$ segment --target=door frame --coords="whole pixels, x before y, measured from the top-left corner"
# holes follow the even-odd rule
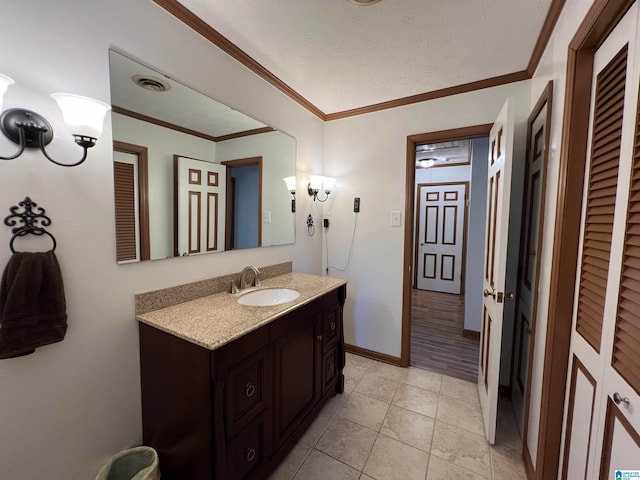
[[[226,179],[227,189],[232,191],[235,195],[235,191],[232,186],[232,168],[237,167],[257,165],[259,176],[258,207],[258,247],[262,247],[262,212],[263,170],[263,156],[259,156],[225,161],[220,162],[227,167]],[[235,221],[234,201],[226,201],[225,242],[225,250],[232,250],[231,246],[234,242],[231,230]]]
[[[532,138],[532,124],[546,105],[544,151],[542,163],[541,195],[538,222],[538,241],[535,247],[538,253],[536,261],[536,271],[531,290],[535,294],[530,321],[531,334],[527,370],[527,379],[524,394],[524,419],[522,435],[523,453],[528,450],[527,439],[529,419],[531,385],[533,365],[533,356],[537,334],[538,291],[542,253],[546,199],[546,192],[548,173],[548,163],[550,143],[550,132],[553,101],[553,80],[550,80],[541,94],[527,121],[527,160],[525,164],[525,182],[528,182],[531,148],[532,142],[536,140]],[[525,183],[525,195],[522,208],[522,219],[526,218],[524,214],[527,207],[526,186],[529,183]],[[516,340],[516,328],[513,330],[512,359],[514,359]],[[510,379],[510,389],[514,388],[512,383],[514,378],[513,373],[514,365],[512,360]],[[521,226],[520,241],[522,242],[526,227],[524,221]],[[520,293],[517,289],[516,300],[516,320],[518,315],[519,297]],[[523,270],[519,265],[519,271]],[[520,283],[518,278],[518,288]]]
[[[421,186],[439,186],[462,185],[465,187],[464,198],[464,209],[462,247],[462,260],[461,267],[460,290],[459,295],[463,296],[465,292],[466,264],[466,253],[468,229],[468,203],[470,187],[470,180],[465,181],[437,182],[428,182],[415,185],[415,190],[419,191]],[[416,289],[417,287],[417,280],[418,268],[417,270],[418,254],[419,218],[414,218],[415,239],[414,244],[414,264],[413,280]],[[415,210],[413,215],[419,208],[420,198],[415,196]],[[461,165],[470,165],[471,158],[469,155],[469,162]]]
[[[114,152],[128,153],[136,156],[138,160],[138,183],[137,181],[139,210],[138,215],[140,233],[140,261],[150,260],[150,238],[149,213],[148,149],[144,146],[113,140],[113,146]]]
[[[471,126],[407,136],[405,200],[405,218],[415,219],[415,152],[417,144],[426,143],[433,143],[439,141],[450,141],[483,137],[488,136],[493,123]],[[403,285],[402,302],[401,348],[400,365],[407,368],[410,364],[411,328],[411,311],[413,276],[412,272],[414,257],[413,245],[414,239],[414,221],[404,221]]]
[[[531,458],[523,454],[525,468],[530,479],[555,478],[558,473],[571,337],[575,283],[582,203],[575,200],[583,198],[584,173],[587,155],[587,145],[594,52],[607,37],[635,0],[595,0],[568,46],[566,86],[559,167],[559,179],[554,227],[547,330],[545,345],[540,416],[536,467],[534,472]]]

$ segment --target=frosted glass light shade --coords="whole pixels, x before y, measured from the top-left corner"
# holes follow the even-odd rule
[[[324,178],[323,176],[315,175],[311,175],[309,176],[310,188],[315,191],[320,191],[322,187]]]
[[[111,108],[107,104],[97,100],[77,95],[60,93],[54,93],[50,95],[57,103],[63,114],[64,120],[72,134],[98,138],[102,132],[105,113]]]
[[[289,177],[282,178],[286,185],[288,190],[291,192],[295,192],[296,188],[296,177],[294,176],[289,176]]]
[[[324,177],[323,184],[323,190],[327,193],[331,192],[333,189],[335,185],[336,179],[332,177]]]
[[[9,86],[15,83],[11,78],[2,74],[0,74],[0,111],[2,111],[3,102],[3,98],[5,93]]]

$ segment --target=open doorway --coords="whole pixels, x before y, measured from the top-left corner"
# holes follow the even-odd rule
[[[429,139],[415,144],[414,219],[414,251],[411,305],[411,346],[410,365],[427,369],[472,382],[477,381],[480,331],[480,321],[477,314],[481,309],[481,295],[478,289],[466,288],[467,280],[471,285],[481,283],[483,246],[474,232],[483,232],[486,212],[486,160],[489,148],[489,136],[483,135],[478,137]]]

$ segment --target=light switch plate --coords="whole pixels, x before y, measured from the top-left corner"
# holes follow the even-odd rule
[[[390,214],[390,226],[395,227],[400,227],[401,225],[401,212],[399,211],[391,211]]]
[[[263,223],[271,223],[272,221],[271,211],[263,211]]]

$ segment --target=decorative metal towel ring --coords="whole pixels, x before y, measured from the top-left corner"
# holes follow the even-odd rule
[[[23,201],[19,202],[18,206],[13,206],[9,208],[11,215],[7,216],[4,220],[5,225],[13,227],[12,231],[13,235],[10,241],[9,246],[12,253],[16,253],[13,246],[14,242],[16,238],[31,234],[37,236],[48,235],[53,243],[51,251],[55,251],[57,244],[55,237],[43,227],[51,225],[51,219],[45,215],[45,210],[40,207],[27,196]],[[21,212],[18,211],[21,206],[25,210]],[[16,226],[19,221],[23,225]],[[36,207],[36,211],[34,213],[34,207]]]

